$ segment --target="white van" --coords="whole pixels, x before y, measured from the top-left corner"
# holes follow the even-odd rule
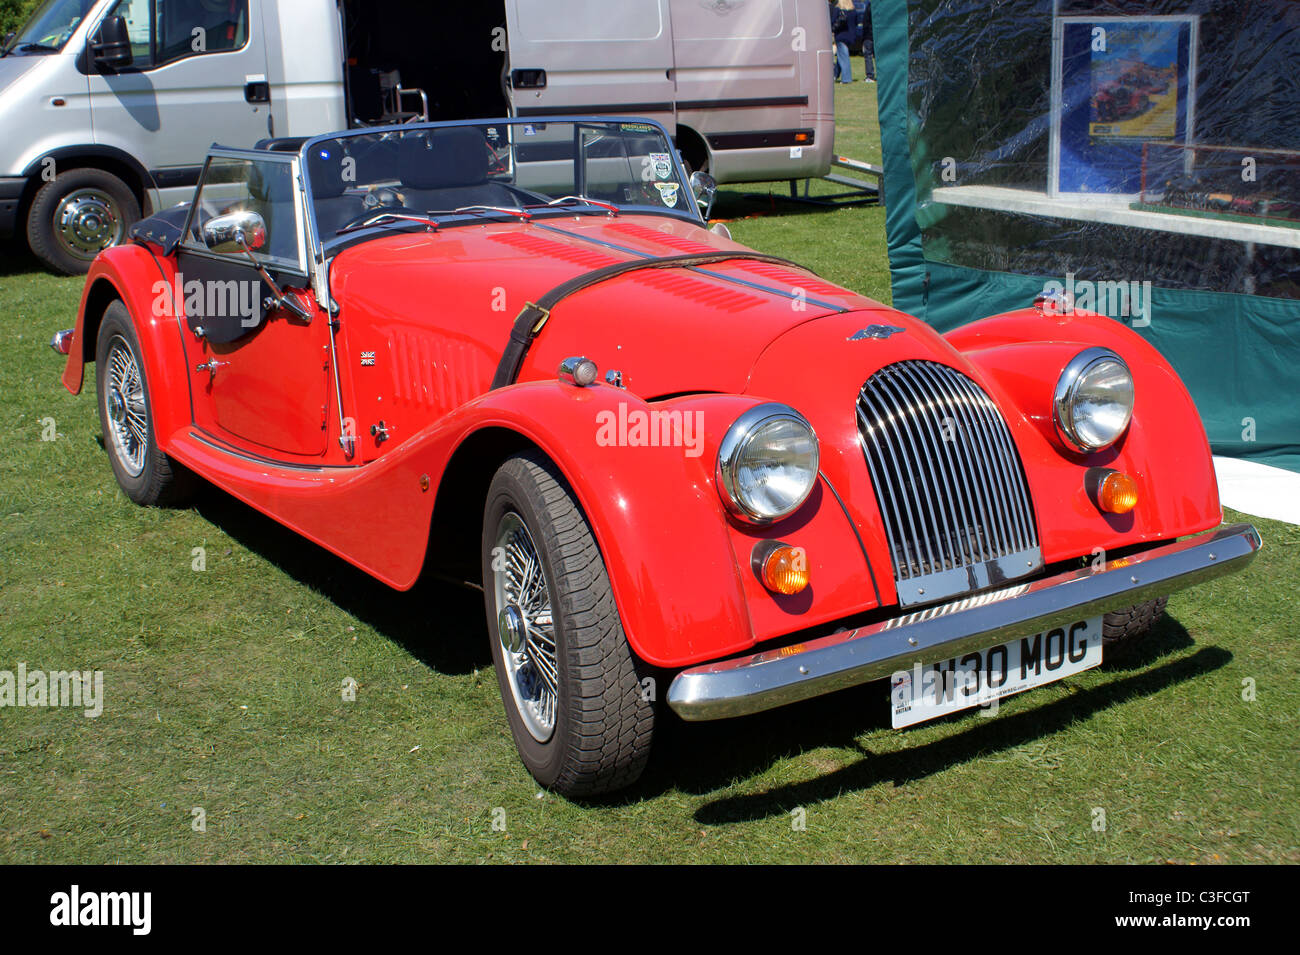
[[[208,145],[250,146],[262,140],[306,137],[351,126],[513,115],[631,114],[658,120],[673,134],[686,164],[724,182],[793,180],[827,174],[833,154],[832,54],[826,0],[504,0],[472,3],[382,0],[45,0],[0,53],[0,239],[24,234],[37,257],[59,272],[84,272],[98,251],[125,239],[129,225],[144,214],[190,198]]]

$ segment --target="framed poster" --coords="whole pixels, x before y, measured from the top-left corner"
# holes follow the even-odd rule
[[[1061,17],[1054,19],[1049,195],[1116,197],[1132,198],[1140,194],[1144,144],[1185,145],[1191,142],[1195,111],[1195,79],[1199,16]],[[1163,149],[1162,154],[1183,163],[1182,150]]]

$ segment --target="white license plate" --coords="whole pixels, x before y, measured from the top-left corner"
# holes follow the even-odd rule
[[[1102,662],[1102,618],[1095,617],[928,665],[917,664],[910,670],[896,672],[891,679],[892,724],[894,728],[906,727],[971,707],[987,705],[1003,697],[1055,681],[1097,666]]]

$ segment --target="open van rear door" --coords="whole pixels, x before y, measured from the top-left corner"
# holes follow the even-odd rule
[[[653,118],[675,133],[675,92],[673,46],[668,0],[643,0],[637,3],[611,3],[606,0],[506,0],[511,112],[520,117],[565,114],[624,114]]]

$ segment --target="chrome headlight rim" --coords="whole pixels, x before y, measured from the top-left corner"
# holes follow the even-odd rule
[[[779,403],[765,403],[753,407],[742,413],[729,427],[720,444],[715,471],[715,481],[720,498],[732,516],[747,523],[762,526],[772,524],[794,514],[806,501],[816,484],[820,466],[819,440],[815,430],[804,416],[790,406]],[[736,485],[735,467],[750,439],[764,426],[773,420],[792,420],[807,430],[812,443],[812,479],[797,500],[781,514],[769,515],[758,513],[745,503]]]
[[[1122,368],[1132,384],[1132,372],[1126,362],[1114,351],[1103,347],[1091,347],[1076,354],[1066,365],[1057,381],[1053,396],[1053,420],[1058,437],[1069,450],[1085,454],[1095,453],[1111,447],[1123,438],[1131,424],[1134,402],[1130,402],[1124,424],[1110,441],[1094,445],[1082,439],[1074,426],[1073,407],[1080,383],[1094,366],[1104,361],[1114,362]]]

